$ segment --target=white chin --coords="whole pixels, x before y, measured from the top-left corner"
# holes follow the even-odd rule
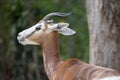
[[[19,41],[19,43],[21,43],[23,45],[41,45],[37,43],[26,39],[23,41]]]

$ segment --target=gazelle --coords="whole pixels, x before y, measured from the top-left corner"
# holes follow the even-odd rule
[[[55,13],[51,13],[46,16],[36,24],[30,28],[23,31],[19,33],[17,38],[20,43],[24,45],[30,44],[35,45],[41,45],[43,53],[44,64],[45,70],[49,79],[50,80],[120,80],[120,74],[115,70],[107,68],[91,65],[84,62],[78,59],[74,58],[69,59],[65,61],[62,60],[60,56],[59,47],[59,33],[65,35],[71,35],[75,34],[75,31],[67,27],[70,25],[67,23],[62,22],[58,23],[53,23],[53,21],[48,19],[55,16],[65,17],[70,15],[70,13],[66,13],[54,12]]]

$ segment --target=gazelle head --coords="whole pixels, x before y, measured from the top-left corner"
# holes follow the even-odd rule
[[[70,15],[70,13],[66,13],[54,12],[55,13],[51,13],[46,16],[36,24],[33,26],[19,33],[17,38],[19,42],[20,43],[24,45],[29,44],[31,44],[38,45],[42,43],[42,40],[46,34],[49,34],[55,31],[59,31],[57,32],[60,33],[64,35],[71,35],[75,33],[76,32],[71,29],[67,27],[70,25],[67,23],[62,22],[58,23],[55,23],[51,20],[49,20],[50,18],[56,16],[65,17],[69,15]]]

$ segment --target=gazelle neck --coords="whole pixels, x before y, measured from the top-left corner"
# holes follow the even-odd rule
[[[60,57],[59,50],[59,37],[58,32],[51,32],[51,33],[45,36],[45,40],[42,45],[43,55],[44,64],[46,72],[50,80],[53,80],[53,77],[59,65],[62,64],[62,61]]]

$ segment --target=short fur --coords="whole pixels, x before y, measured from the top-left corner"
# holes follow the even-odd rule
[[[78,59],[74,58],[69,59],[65,61],[62,60],[60,56],[59,47],[59,35],[58,33],[60,28],[62,28],[60,33],[64,34],[65,35],[71,35],[75,33],[74,31],[69,28],[67,28],[68,26],[68,24],[64,23],[53,24],[49,24],[45,21],[40,21],[41,22],[34,26],[29,29],[24,30],[23,32],[19,33],[18,38],[19,42],[24,45],[29,44],[34,44],[41,45],[43,54],[43,57],[45,70],[49,79],[50,80],[120,80],[120,73],[115,70],[98,66],[88,64]],[[61,14],[60,12],[59,16],[63,16],[63,15],[67,16],[65,14]],[[54,14],[55,15],[57,15],[53,13],[47,16],[47,17]],[[38,30],[38,27],[42,29],[40,30]],[[44,20],[46,19],[46,17],[45,16]],[[37,31],[35,31],[36,29],[37,26]],[[49,28],[51,27],[52,29]],[[114,77],[117,76],[119,77]],[[59,25],[59,29],[58,27]]]

